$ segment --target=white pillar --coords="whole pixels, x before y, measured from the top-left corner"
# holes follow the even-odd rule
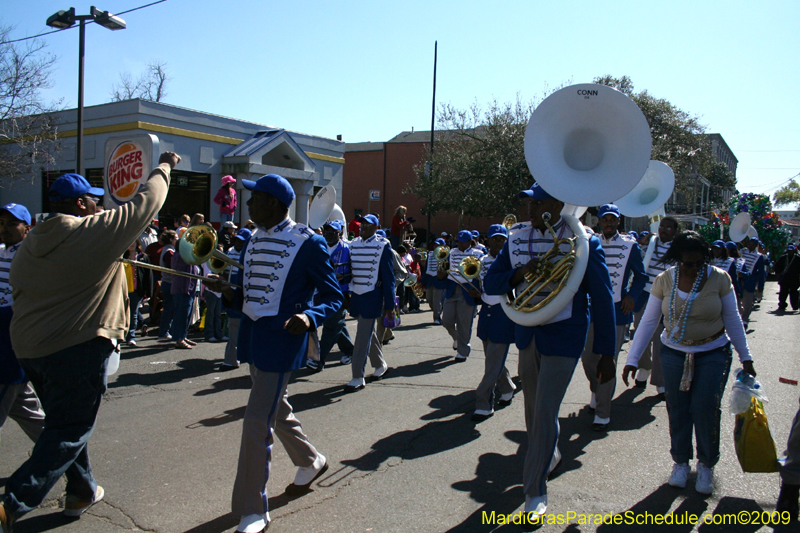
[[[308,224],[308,211],[313,189],[314,181],[299,180],[291,179],[290,182],[295,193],[294,211],[294,215],[292,218],[297,222],[304,224]]]

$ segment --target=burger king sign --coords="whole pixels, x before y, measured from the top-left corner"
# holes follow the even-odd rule
[[[107,196],[113,202],[106,202],[106,207],[117,207],[123,205],[132,199],[146,181],[151,171],[156,165],[153,159],[154,154],[158,153],[158,138],[150,133],[121,138],[111,138],[106,141],[105,150],[105,163],[104,184]]]

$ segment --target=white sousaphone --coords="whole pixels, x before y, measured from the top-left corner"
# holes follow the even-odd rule
[[[504,300],[501,307],[513,322],[525,326],[534,326],[548,323],[572,300],[583,278],[588,262],[590,238],[578,218],[581,207],[609,203],[624,196],[635,187],[647,169],[652,147],[649,125],[641,111],[631,99],[611,87],[593,84],[579,84],[564,88],[552,94],[537,107],[527,126],[524,145],[526,161],[534,178],[550,195],[566,204],[561,216],[576,236],[574,261],[565,283],[551,293],[549,303],[531,311]],[[517,288],[518,293],[532,288],[523,284]]]
[[[673,192],[675,183],[674,173],[668,165],[659,161],[651,160],[646,171],[639,182],[633,190],[615,202],[624,216],[635,217],[647,216],[650,224],[650,233],[657,235],[658,228],[661,220],[666,215],[665,204]],[[655,236],[649,242],[644,258],[644,265],[647,270],[656,247],[656,240]]]
[[[758,235],[757,231],[754,226],[750,225],[748,229],[747,234],[746,236],[750,239],[757,239]]]
[[[343,224],[343,238],[347,241],[347,227],[348,229],[346,218],[342,209],[339,204],[335,204],[326,222],[331,222],[334,220],[340,220]]]
[[[329,219],[336,204],[336,191],[333,185],[327,185],[318,191],[314,197],[308,212],[308,226],[313,229],[321,228]]]
[[[730,224],[729,231],[729,235],[732,241],[738,243],[743,241],[750,236],[749,234],[751,226],[751,218],[749,212],[741,212],[734,217]],[[755,232],[754,227],[753,230]]]

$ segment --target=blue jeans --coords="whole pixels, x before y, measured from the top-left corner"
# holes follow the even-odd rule
[[[204,337],[207,342],[213,338],[222,339],[224,335],[222,329],[221,317],[222,303],[221,298],[207,290],[205,296],[206,309]]]
[[[41,358],[19,360],[40,400],[45,413],[45,427],[34,447],[30,457],[6,481],[4,502],[5,508],[17,517],[32,510],[40,504],[63,474],[67,477],[66,491],[68,495],[74,495],[83,501],[93,501],[96,485],[88,455],[87,442],[94,429],[101,400],[107,386],[107,373],[108,359],[114,348],[110,339],[99,337]]]
[[[144,324],[144,318],[141,313],[139,305],[142,299],[142,297],[136,292],[129,293],[130,309],[130,325],[127,340],[131,340],[136,338],[135,331],[140,323]]]
[[[220,213],[221,224],[222,222],[223,224],[228,221],[233,221],[233,214],[228,214]]]
[[[159,336],[162,337],[166,336],[169,332],[171,328],[174,314],[174,299],[170,293],[171,289],[171,283],[162,281],[161,286],[163,301],[163,308],[160,323],[159,332]]]
[[[339,350],[345,355],[352,356],[353,352],[353,342],[347,329],[345,320],[347,311],[343,306],[336,313],[323,322],[322,335],[320,341],[320,365],[324,367],[327,356],[335,343],[338,343]]]
[[[687,463],[693,458],[692,435],[694,430],[697,446],[697,457],[706,467],[713,468],[720,458],[720,423],[721,411],[720,407],[732,360],[730,344],[711,351],[695,353],[694,374],[689,392],[679,390],[686,354],[662,345],[661,359],[665,382],[666,401],[670,425],[671,453],[674,463]]]
[[[173,294],[172,299],[174,303],[174,315],[171,328],[170,333],[174,341],[178,342],[186,338],[189,324],[194,297],[194,293],[190,294]]]

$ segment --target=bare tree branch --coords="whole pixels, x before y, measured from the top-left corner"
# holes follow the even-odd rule
[[[148,64],[144,73],[134,82],[132,76],[129,72],[124,72],[120,74],[120,80],[117,84],[113,85],[110,96],[113,102],[138,98],[158,102],[162,101],[167,94],[167,86],[169,79],[166,62],[154,61]]]

